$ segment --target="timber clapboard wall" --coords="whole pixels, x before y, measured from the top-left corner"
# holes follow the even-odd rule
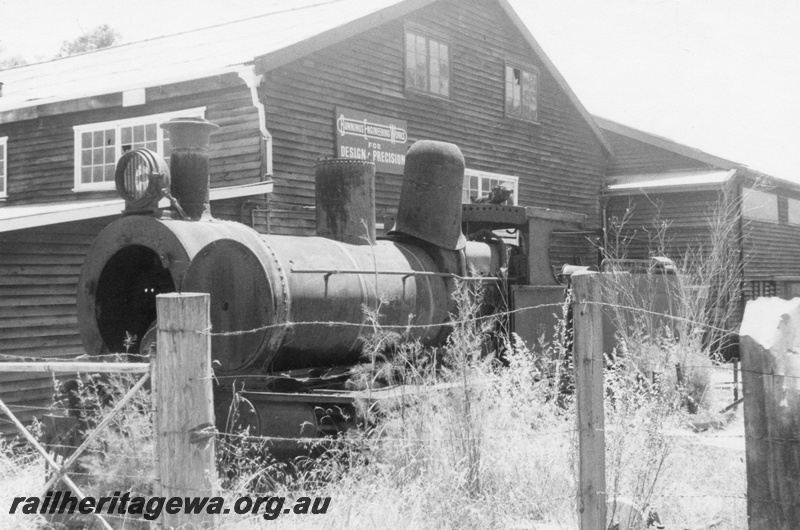
[[[58,115],[0,125],[0,136],[8,136],[8,198],[2,206],[70,201],[113,198],[115,191],[73,193],[74,125],[108,121],[189,108],[205,106],[207,118],[221,127],[213,138],[211,167],[212,187],[258,182],[261,174],[260,141],[257,116],[249,94],[234,76],[149,90],[147,106],[126,109],[114,108]],[[0,233],[0,355],[29,358],[69,358],[85,353],[77,330],[76,289],[83,260],[97,234],[115,218],[107,217],[88,221],[72,222]],[[0,399],[9,404],[25,423],[40,415],[53,400],[53,379],[48,376],[14,373],[3,374],[0,370]],[[212,202],[212,211],[217,218],[240,221],[242,199],[230,199]],[[13,435],[15,430],[8,420],[0,419],[0,435]]]
[[[775,294],[788,298],[794,295],[787,289],[786,282],[780,281],[780,277],[796,276],[794,283],[800,282],[800,224],[796,221],[790,222],[788,209],[790,200],[800,201],[800,186],[787,182],[773,179],[766,182],[746,179],[743,186],[760,190],[764,193],[777,195],[777,220],[771,222],[755,219],[746,219],[743,223],[743,242],[746,259],[744,263],[745,281],[744,291],[746,296],[750,297],[753,286],[752,282],[774,282]]]
[[[519,177],[519,205],[558,209],[587,214],[587,230],[597,230],[601,224],[599,199],[608,154],[589,118],[537,54],[500,4],[494,0],[457,1],[440,0],[264,72],[259,95],[266,108],[266,124],[273,137],[274,191],[269,200],[243,198],[212,202],[212,212],[217,218],[254,223],[257,229],[279,234],[311,235],[314,227],[314,163],[321,157],[335,157],[336,106],[406,120],[410,140],[431,139],[455,143],[462,149],[468,168]],[[264,173],[258,117],[248,89],[235,73],[231,73],[146,89],[146,104],[123,108],[120,93],[36,107],[35,116],[27,116],[24,109],[0,122],[0,137],[8,136],[8,197],[0,207],[113,198],[114,191],[74,193],[74,126],[205,107],[205,118],[221,127],[211,139],[211,187],[259,182]],[[61,358],[83,354],[76,326],[75,291],[81,264],[93,239],[112,217],[0,233],[0,355]],[[444,36],[451,50],[451,97],[446,99],[405,91],[404,31],[407,24]],[[537,123],[505,116],[505,62],[539,72]],[[49,378],[0,374],[0,399],[17,406],[26,421],[49,401],[53,389]],[[584,235],[571,235],[554,240],[553,265],[569,262],[595,263],[597,252]],[[396,213],[402,176],[377,173],[376,196],[378,214],[390,217]],[[0,419],[0,433],[11,433],[10,424]]]
[[[211,170],[213,187],[258,182],[260,166],[258,118],[248,93],[236,76],[232,75],[214,80],[148,89],[148,103],[142,106],[123,108],[117,107],[48,116],[0,125],[0,135],[8,137],[8,197],[4,206],[67,201],[115,198],[115,191],[74,192],[74,137],[73,126],[110,121],[198,107],[206,107],[206,118],[221,127],[213,136]]]
[[[275,190],[270,200],[284,215],[276,215],[273,224],[277,233],[312,233],[314,215],[301,212],[313,204],[314,188],[310,160],[335,154],[334,107],[338,105],[408,120],[409,144],[418,139],[436,139],[456,143],[464,154],[468,168],[519,176],[519,204],[567,210],[588,214],[589,228],[598,228],[600,219],[598,199],[605,169],[605,156],[601,144],[498,4],[490,0],[481,0],[470,3],[441,1],[293,63],[269,72],[265,84],[269,129],[275,136]],[[436,35],[444,35],[451,48],[451,99],[444,99],[409,92],[404,89],[404,24],[422,27]],[[540,71],[538,125],[504,116],[504,68],[507,61]],[[401,187],[401,176],[377,173],[376,202],[377,212],[391,215],[396,209]],[[576,255],[592,263],[596,253],[579,238],[576,246],[560,249],[553,261],[572,260]]]
[[[80,338],[76,331],[76,288],[81,265],[93,239],[105,223],[97,221],[81,221],[0,234],[0,350],[0,354],[34,358],[43,357],[70,358],[84,353]],[[53,391],[53,379],[47,374],[4,373],[0,370],[0,399],[19,408],[15,411],[20,419],[27,422],[51,402]],[[0,434],[14,433],[13,425],[4,418],[0,422]]]
[[[639,140],[627,137],[611,131],[605,131],[606,137],[613,147],[614,155],[609,161],[607,169],[607,175],[621,175],[647,173],[656,173],[689,169],[714,169],[712,165],[700,162],[696,159],[663,149]]]
[[[744,166],[653,135],[598,119],[615,153],[608,166],[607,183],[613,183],[617,177],[640,176],[643,183],[648,177],[660,178],[683,174],[686,170],[703,171],[733,171],[731,178],[711,188],[701,183],[687,183],[680,191],[647,187],[611,194],[604,198],[606,221],[610,226],[628,216],[628,221],[621,234],[629,239],[627,258],[648,259],[659,247],[659,242],[654,240],[657,222],[668,222],[664,250],[668,257],[679,259],[691,249],[708,248],[711,238],[708,220],[711,209],[725,199],[731,207],[732,221],[737,224],[736,237],[730,244],[739,247],[742,273],[741,298],[729,324],[735,329],[741,319],[744,301],[760,295],[795,296],[800,289],[792,290],[791,284],[800,284],[800,220],[789,217],[789,201],[800,201],[800,185],[761,174]],[[744,196],[750,189],[775,197],[777,214],[770,222],[747,214]]]
[[[265,88],[268,124],[275,140],[275,185],[270,204],[277,210],[271,223],[276,233],[312,233],[314,193],[312,159],[335,155],[334,108],[338,105],[408,120],[409,145],[417,139],[434,139],[456,143],[464,154],[468,168],[519,176],[519,204],[587,213],[589,229],[598,229],[600,220],[598,199],[605,169],[605,155],[602,145],[499,5],[491,0],[468,2],[440,1],[408,15],[267,73]],[[404,90],[404,24],[424,28],[436,35],[444,35],[451,46],[451,99],[431,97]],[[539,123],[535,124],[504,116],[504,70],[506,61],[540,70]],[[376,207],[380,215],[395,213],[401,187],[401,176],[377,173]],[[579,236],[554,251],[553,264],[580,259],[593,264],[597,258],[594,249]]]

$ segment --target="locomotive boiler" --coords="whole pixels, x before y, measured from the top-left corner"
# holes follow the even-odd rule
[[[315,167],[317,235],[310,237],[261,234],[242,223],[213,219],[209,209],[209,138],[216,126],[202,119],[180,118],[162,125],[169,133],[173,148],[168,168],[161,156],[141,148],[122,155],[116,170],[116,186],[126,203],[124,214],[99,234],[85,261],[78,287],[78,319],[83,344],[90,355],[138,350],[144,353],[154,341],[155,295],[175,291],[210,293],[213,356],[217,378],[218,426],[225,429],[226,407],[234,400],[228,381],[236,381],[237,401],[246,405],[239,418],[253,433],[277,436],[315,436],[332,432],[348,421],[351,399],[337,384],[347,378],[347,367],[357,362],[370,328],[367,311],[384,326],[406,326],[412,338],[430,345],[441,345],[448,334],[448,319],[453,309],[452,295],[457,279],[486,281],[491,294],[507,299],[508,284],[531,284],[535,275],[548,274],[546,244],[534,259],[530,246],[546,242],[553,229],[581,219],[537,210],[497,205],[473,205],[462,218],[463,155],[455,144],[418,140],[408,151],[396,223],[386,236],[376,238],[374,164],[361,160],[345,159],[321,160]],[[500,227],[520,229],[522,253],[490,231]],[[465,219],[478,236],[469,242],[461,229]]]

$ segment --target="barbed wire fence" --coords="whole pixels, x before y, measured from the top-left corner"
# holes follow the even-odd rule
[[[424,438],[381,436],[375,438],[372,442],[385,445],[414,442],[435,443],[447,441],[468,440],[492,441],[497,440],[515,440],[523,443],[543,438],[564,437],[576,439],[588,432],[593,436],[606,433],[606,429],[595,425],[577,425],[573,428],[541,429],[531,433],[522,433],[511,431],[483,433],[476,436],[458,437]],[[671,492],[652,492],[649,497],[655,499],[713,498],[741,502],[748,502],[748,496],[741,490],[716,490],[712,491]],[[276,327],[299,328],[303,326],[363,326],[363,323],[327,322],[290,322],[259,327],[252,330],[219,333],[213,332],[208,326],[193,333],[208,336],[254,333]],[[320,442],[318,438],[255,437],[243,434],[229,433],[216,433],[216,438],[221,441],[272,443],[288,441],[312,444]],[[595,499],[605,499],[621,497],[637,497],[636,491],[616,491],[604,485],[583,493],[580,480],[573,493],[558,499],[575,500],[586,494]],[[776,444],[793,445],[800,441],[800,437],[750,436],[743,434],[717,434],[707,438],[743,439],[747,443],[754,439]],[[2,361],[47,362],[76,361],[75,357],[60,359],[49,357],[37,358],[0,354]],[[796,379],[800,376],[772,371],[761,371],[743,365],[740,372],[760,376]],[[595,350],[593,355],[580,361],[601,367],[592,371],[601,375],[608,361]],[[551,307],[556,311],[562,304],[541,304],[536,306],[500,312],[500,316],[508,316],[514,313]],[[701,435],[685,432],[661,432],[664,437],[694,441]],[[798,507],[796,503],[767,497],[754,500],[751,495],[749,500],[773,505]],[[327,440],[326,444],[353,446],[362,442],[356,438],[339,437]],[[478,323],[498,316],[496,314],[455,320],[453,324],[463,324]],[[402,331],[427,326],[410,324],[386,327]],[[51,447],[75,451],[79,446],[54,443]],[[9,404],[8,409],[19,411],[36,408],[23,405]],[[601,299],[583,302],[600,308],[606,305]],[[651,312],[656,316],[675,319],[680,318],[670,314]],[[640,308],[617,305],[618,309],[644,311]],[[86,473],[72,471],[69,475],[89,478]],[[697,327],[710,326],[704,322],[686,322]],[[194,491],[200,494],[205,489],[185,487],[184,491]],[[263,496],[263,491],[240,492]],[[596,453],[590,458],[585,456],[584,461],[598,459]],[[136,476],[144,479],[159,480],[156,476],[146,477]],[[0,417],[0,421],[5,422],[12,420]],[[706,368],[704,364],[696,368]],[[134,354],[127,358],[136,358]]]

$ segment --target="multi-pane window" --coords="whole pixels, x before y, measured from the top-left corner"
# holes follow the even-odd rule
[[[485,202],[491,202],[510,205],[517,205],[518,195],[518,177],[514,176],[479,171],[471,169],[465,169],[462,197],[462,203],[470,203],[478,201]],[[506,199],[501,202],[504,197]]]
[[[505,103],[506,115],[532,121],[538,121],[538,108],[539,76],[537,71],[533,70],[530,71],[512,66],[506,65],[505,70]]]
[[[448,98],[450,97],[450,48],[448,44],[411,31],[406,31],[406,67],[405,84],[406,88]]]
[[[755,280],[750,282],[750,299],[755,299],[759,297],[769,297],[776,296],[777,290],[776,282],[769,280]]]
[[[75,126],[75,190],[109,189],[113,187],[115,166],[116,162],[123,153],[136,148],[143,147],[156,152],[168,159],[171,153],[171,148],[168,133],[159,126],[163,123],[175,117],[204,117],[204,107],[187,110],[116,121]]]
[[[762,221],[777,223],[779,222],[778,209],[778,196],[774,194],[760,191],[749,188],[743,189],[743,216],[748,219]]]
[[[7,137],[0,137],[0,198],[7,197]]]

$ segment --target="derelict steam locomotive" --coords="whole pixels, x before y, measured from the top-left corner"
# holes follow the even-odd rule
[[[357,159],[320,160],[316,167],[317,237],[264,235],[241,223],[216,220],[210,216],[208,144],[215,125],[201,119],[181,118],[166,123],[173,147],[169,168],[160,156],[142,148],[128,152],[118,161],[116,187],[126,202],[124,215],[101,232],[86,258],[78,287],[78,320],[83,343],[90,356],[130,350],[130,337],[135,337],[142,352],[155,342],[156,294],[176,291],[210,293],[213,352],[216,376],[224,376],[216,395],[219,428],[223,427],[234,379],[248,408],[240,411],[240,420],[255,433],[275,436],[320,435],[339,429],[348,414],[335,414],[353,400],[335,389],[348,373],[343,368],[357,362],[368,326],[363,309],[379,307],[381,325],[409,327],[412,337],[436,346],[446,339],[456,278],[482,278],[493,292],[516,306],[563,298],[563,290],[553,279],[547,250],[552,230],[579,227],[583,216],[548,210],[489,204],[462,205],[464,158],[455,144],[419,140],[408,151],[396,224],[386,237],[376,238],[375,217],[374,165]],[[501,228],[519,230],[520,247],[507,245],[491,231]],[[465,238],[462,224],[474,238]]]

